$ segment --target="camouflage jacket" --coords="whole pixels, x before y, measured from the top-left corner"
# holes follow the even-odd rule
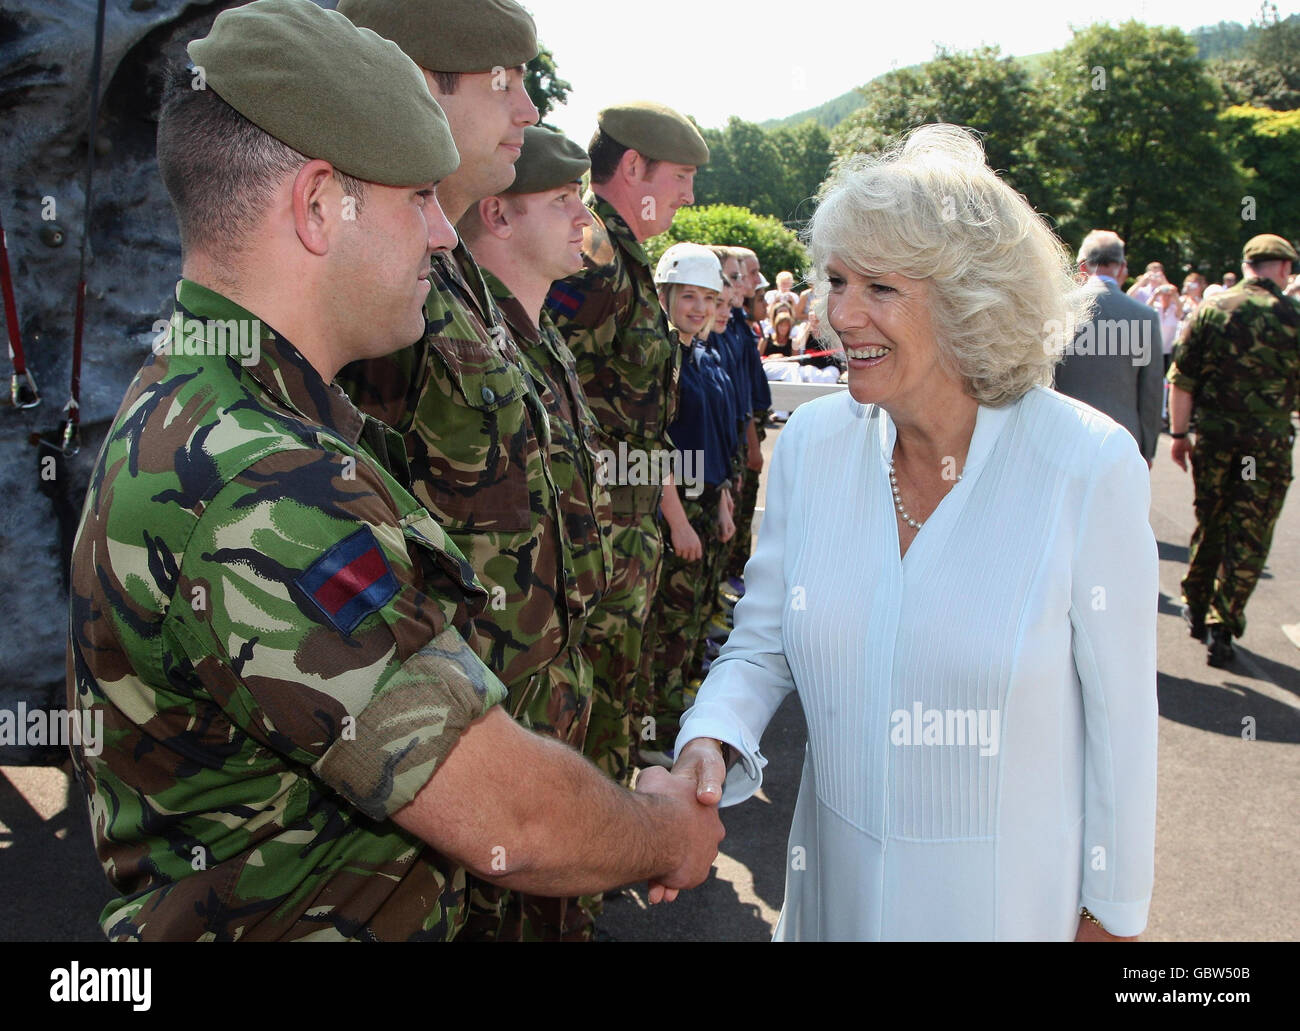
[[[646,253],[627,224],[609,202],[589,194],[584,198],[595,219],[584,231],[584,270],[554,284],[546,302],[547,310],[576,358],[579,378],[609,448],[625,441],[627,449],[672,449],[666,427],[674,420],[680,367],[680,349],[671,344]]]
[[[573,565],[570,592],[577,592],[571,603],[584,621],[595,609],[606,590],[614,566],[610,539],[613,521],[609,492],[603,481],[597,424],[578,379],[575,358],[543,310],[535,327],[521,304],[498,278],[484,268],[483,276],[521,350],[542,402],[548,412],[551,436],[550,465],[560,496],[568,551]]]
[[[1263,441],[1290,443],[1294,436],[1290,416],[1300,399],[1300,305],[1285,296],[1274,283],[1257,277],[1251,277],[1202,303],[1185,338],[1178,346],[1167,376],[1169,382],[1193,395],[1192,424],[1199,434],[1227,434],[1239,439],[1256,435]]]
[[[514,697],[539,685],[551,660],[574,643],[566,578],[566,558],[556,485],[550,470],[551,443],[548,419],[519,350],[470,253],[460,244],[452,254],[436,254],[432,261],[431,290],[425,304],[426,333],[420,342],[398,354],[348,365],[338,379],[358,407],[403,432],[416,496],[446,530],[489,592],[489,605],[477,622],[482,659],[506,683]]]
[[[68,706],[104,714],[103,750],[74,747],[73,762],[87,794],[99,858],[121,897],[105,906],[101,927],[113,939],[452,939],[464,920],[464,871],[388,819],[416,796],[468,724],[505,698],[505,689],[466,643],[486,596],[464,559],[403,485],[402,448],[395,434],[357,412],[292,346],[228,299],[187,280],[177,285],[178,313],[193,326],[234,319],[260,341],[255,362],[203,356],[181,342],[177,322],[129,388],[96,462],[72,557]]]

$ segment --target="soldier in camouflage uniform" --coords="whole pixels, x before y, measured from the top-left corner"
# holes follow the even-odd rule
[[[751,392],[752,421],[747,429],[748,448],[742,486],[737,501],[737,531],[724,575],[724,584],[730,579],[742,581],[744,568],[752,551],[752,520],[756,508],[760,478],[763,465],[762,442],[765,438],[765,424],[771,409],[771,393],[758,352],[757,339],[749,326],[744,307],[759,289],[763,279],[758,258],[754,252],[746,248],[736,248],[742,266],[741,299],[733,309],[727,332],[744,344],[750,370],[749,381]]]
[[[508,190],[477,202],[458,223],[458,232],[482,269],[485,281],[506,319],[549,416],[551,435],[551,466],[559,491],[583,611],[573,625],[573,639],[581,641],[583,627],[606,591],[613,565],[610,537],[612,518],[609,494],[600,473],[598,428],[579,381],[573,356],[541,306],[553,281],[581,268],[582,229],[593,221],[581,198],[580,179],[591,165],[584,149],[561,134],[535,125],[525,130],[523,150],[516,164],[516,179]],[[584,745],[593,684],[592,669],[581,648],[574,647],[549,666],[551,692],[539,695],[532,710],[519,714],[534,728],[545,728],[580,751]],[[503,936],[569,940],[589,938],[592,925],[591,906],[568,906],[569,900],[527,897],[507,917],[507,921],[522,908],[523,927],[503,932]]]
[[[1289,241],[1267,233],[1249,240],[1243,251],[1243,281],[1203,302],[1184,340],[1179,344],[1167,378],[1173,387],[1170,403],[1171,456],[1183,469],[1190,454],[1194,484],[1197,525],[1190,542],[1188,571],[1182,582],[1184,616],[1197,640],[1209,635],[1207,662],[1220,667],[1233,659],[1232,637],[1245,633],[1245,606],[1263,569],[1292,474],[1291,461],[1294,430],[1291,419],[1300,391],[1300,306],[1281,293],[1297,254]],[[1195,431],[1195,445],[1186,440],[1189,426]]]
[[[88,799],[99,858],[122,897],[108,903],[100,922],[111,939],[452,939],[466,919],[467,865],[521,889],[560,893],[599,889],[678,865],[673,853],[694,855],[696,882],[711,835],[689,784],[683,801],[637,798],[617,789],[570,750],[523,730],[500,711],[506,688],[473,652],[474,617],[488,599],[463,557],[409,491],[400,439],[354,409],[328,381],[348,357],[402,347],[420,333],[428,257],[456,240],[433,195],[434,183],[457,166],[449,128],[412,63],[392,44],[305,0],[261,0],[221,15],[189,54],[205,70],[206,89],[192,90],[193,69],[177,70],[159,121],[159,169],[176,205],[185,254],[175,313],[128,391],[95,465],[71,564],[68,705],[104,717],[103,751],[73,746],[73,762]]]
[[[656,515],[662,491],[661,483],[625,482],[620,470],[634,470],[635,454],[671,451],[666,428],[673,418],[680,354],[670,341],[642,241],[667,229],[678,206],[693,203],[692,185],[695,169],[708,161],[708,147],[692,124],[678,113],[655,103],[636,102],[602,110],[590,147],[592,193],[584,198],[595,220],[584,232],[582,271],[555,283],[545,305],[576,358],[580,379],[598,423],[612,474],[614,573],[603,601],[589,620],[584,648],[596,672],[587,753],[620,781],[630,778],[630,714],[637,679],[648,676],[649,651],[643,647],[646,622],[657,585],[662,546]]]
[[[448,255],[434,257],[425,337],[405,352],[348,366],[339,379],[358,407],[403,432],[416,494],[464,554],[491,597],[478,623],[481,656],[508,687],[510,713],[562,738],[585,728],[586,712],[575,709],[576,697],[554,696],[551,666],[558,663],[572,678],[579,659],[569,659],[585,623],[585,609],[552,462],[553,444],[549,418],[519,345],[464,241]],[[457,222],[472,205],[511,186],[526,127],[536,122],[538,112],[523,87],[523,65],[539,52],[533,19],[512,0],[342,0],[338,9],[356,23],[395,41],[423,70],[430,90],[446,111],[463,165],[437,189],[447,217]],[[471,937],[494,937],[498,891],[478,884],[483,912],[467,933]]]
[[[548,666],[573,645],[575,624],[582,612],[549,456],[552,445],[547,415],[516,343],[473,258],[462,242],[449,253],[435,256],[425,308],[426,334],[416,345],[397,354],[350,365],[339,378],[357,407],[404,433],[416,496],[445,528],[489,592],[489,605],[479,622],[483,658],[509,688],[512,712],[530,712],[549,695]],[[513,0],[436,3],[431,0],[342,0],[338,9],[354,22],[394,41],[423,69],[431,91],[447,112],[456,146],[468,159],[437,188],[441,205],[454,224],[473,203],[510,185],[525,127],[538,116],[522,85],[521,66],[538,52],[533,20]]]

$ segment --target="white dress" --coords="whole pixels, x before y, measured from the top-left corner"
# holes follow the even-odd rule
[[[808,726],[808,744],[787,854],[786,895],[775,939],[1070,940],[1083,904],[1115,935],[1134,935],[1145,926],[1153,878],[1157,725],[1155,627],[1158,593],[1156,544],[1148,522],[1149,473],[1131,436],[1107,416],[1050,390],[1036,388],[1005,409],[980,407],[964,473],[924,525],[901,561],[887,468],[896,432],[886,412],[837,393],[799,407],[783,431],[774,452],[759,543],[745,570],[746,595],[736,607],[735,628],[684,719],[676,748],[701,735],[733,744],[743,758],[728,774],[722,805],[744,801],[761,785],[760,735],[788,691],[798,690]]]

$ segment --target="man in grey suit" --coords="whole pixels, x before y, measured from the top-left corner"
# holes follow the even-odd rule
[[[1071,341],[1065,343],[1064,357],[1055,371],[1055,389],[1104,412],[1130,432],[1150,466],[1157,445],[1161,420],[1163,378],[1161,325],[1155,311],[1127,296],[1120,287],[1127,273],[1123,239],[1109,230],[1092,230],[1083,241],[1078,255],[1079,271],[1089,278],[1082,289],[1095,297],[1094,317],[1080,328]]]

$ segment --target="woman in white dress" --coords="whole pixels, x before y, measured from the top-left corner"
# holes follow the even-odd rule
[[[825,191],[808,232],[819,304],[849,355],[848,390],[799,407],[776,443],[761,531],[731,635],[682,723],[674,772],[695,778],[701,802],[740,803],[762,784],[761,733],[789,690],[798,691],[808,725],[808,744],[787,858],[787,884],[776,939],[1086,940],[1136,936],[1145,926],[1153,876],[1156,756],[1155,634],[1158,554],[1148,521],[1149,473],[1131,436],[1107,416],[1048,389],[1063,326],[1083,324],[1066,250],[1022,199],[987,169],[979,143],[953,126],[926,126],[887,153],[840,170]]]

